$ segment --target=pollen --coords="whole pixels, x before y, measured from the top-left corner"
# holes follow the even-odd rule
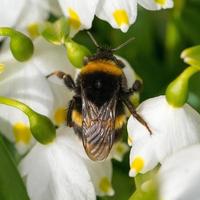
[[[162,6],[164,6],[166,2],[166,0],[154,0],[155,2],[156,3]]]
[[[0,74],[4,71],[5,67],[4,64],[0,64]]]
[[[135,170],[136,173],[138,173],[142,170],[144,166],[144,162],[143,158],[139,157],[136,157],[131,164],[131,170]]]
[[[122,128],[123,125],[126,121],[126,116],[124,115],[120,115],[116,117],[115,122],[115,129],[119,129]]]
[[[115,10],[113,13],[113,16],[116,22],[119,27],[123,27],[124,25],[127,26],[129,25],[129,20],[127,12],[123,9],[117,9],[119,10]]]
[[[81,24],[79,15],[77,13],[74,9],[70,8],[68,8],[69,20],[70,25],[75,29],[78,29],[79,28]]]
[[[81,113],[77,112],[79,111],[73,110],[72,115],[72,119],[80,128],[82,125],[82,121],[83,121]]]
[[[63,107],[61,107],[57,109],[54,114],[54,120],[56,124],[56,125],[60,125],[64,123],[66,119],[66,109]]]
[[[16,143],[21,142],[25,144],[29,144],[29,143],[31,139],[31,133],[30,129],[27,125],[22,122],[18,122],[14,124],[13,127],[13,131]]]
[[[114,192],[112,188],[112,186],[108,178],[109,177],[102,177],[99,183],[99,188],[101,192],[105,194],[112,195],[114,194]]]

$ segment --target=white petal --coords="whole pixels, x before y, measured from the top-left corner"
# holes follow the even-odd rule
[[[28,105],[33,109],[38,112],[47,116],[50,116],[53,109],[53,95],[49,86],[45,78],[39,73],[37,69],[33,68],[29,63],[19,63],[13,59],[4,62],[6,67],[6,71],[2,74],[0,84],[0,95],[16,99]],[[32,144],[32,142],[30,139],[30,143],[27,141],[29,136],[26,137],[26,133],[28,133],[29,126],[29,122],[27,116],[22,112],[15,108],[8,106],[0,105],[0,111],[1,109],[0,116],[1,120],[0,121],[1,132],[5,134],[6,137],[12,141],[16,140],[16,134],[20,137],[18,130],[24,130],[24,135],[20,136],[23,142],[28,142],[27,145]],[[22,147],[22,153],[24,148]]]
[[[151,10],[158,10],[162,8],[166,9],[167,8],[172,8],[173,6],[173,0],[138,0],[138,3],[146,9]]]
[[[120,28],[123,32],[127,32],[129,26],[135,22],[137,14],[137,2],[134,0],[129,0],[125,1],[121,0],[115,1],[117,0],[100,0],[96,12],[96,14],[100,19],[105,20],[110,23],[113,28]]]
[[[71,65],[67,58],[66,53],[66,51],[64,47],[56,46],[46,41],[42,38],[38,38],[35,42],[34,47],[35,45],[35,53],[32,59],[31,60],[32,65],[38,68],[45,76],[55,71],[59,70],[71,75],[72,75],[73,78],[75,73],[75,68]]]
[[[96,198],[93,186],[87,169],[84,163],[80,157],[67,146],[63,146],[61,140],[65,139],[66,140],[69,138],[65,137],[57,138],[55,142],[45,146],[38,144],[33,148],[30,152],[22,161],[20,165],[21,174],[25,179],[28,192],[29,195],[32,200],[78,200],[95,200]]]
[[[159,171],[158,176],[160,183],[160,199],[175,200],[190,200],[188,199],[195,200],[199,200],[200,194],[199,186],[200,184],[200,161],[199,157],[200,153],[200,145],[198,144],[199,145],[194,145],[184,149],[174,154],[170,157],[166,159]]]
[[[64,14],[69,18],[71,25],[72,28],[76,30],[83,29],[88,29],[91,27],[92,21],[94,17],[95,12],[98,1],[99,0],[93,0],[91,1],[87,0],[81,1],[83,0],[59,0],[60,5]]]
[[[96,193],[99,196],[103,196],[107,195],[111,196],[114,195],[114,191],[111,184],[112,178],[112,165],[111,160],[104,161],[100,162],[95,162],[88,159],[85,160],[90,176],[95,187]]]
[[[17,28],[22,30],[29,26],[30,24],[39,23],[43,21],[48,18],[49,14],[49,5],[48,1],[32,0],[26,0],[26,2],[24,6],[21,14],[16,24]]]
[[[15,25],[17,21],[20,16],[22,10],[25,4],[26,0],[22,0],[18,1],[14,0],[1,0],[0,5],[1,3],[0,10],[1,15],[0,20],[0,27],[6,26],[7,27],[11,27]]]
[[[166,100],[164,95],[159,97],[152,98],[142,103],[138,109],[138,113],[142,116],[149,126],[152,131],[153,144],[159,161],[162,162],[164,158],[182,148],[199,142],[200,140],[200,136],[199,132],[200,128],[200,116],[193,108],[186,104],[181,108],[174,108],[169,105]],[[145,131],[141,130],[141,126],[138,128],[133,129],[134,133],[139,134]],[[138,122],[134,119],[136,124]],[[135,136],[135,141],[137,138]],[[133,123],[133,127],[135,126]]]
[[[129,150],[129,148],[127,144],[123,142],[119,141],[120,142],[117,142],[114,144],[110,153],[110,157],[116,159],[116,160],[121,162],[122,161],[124,156]]]
[[[139,142],[134,143],[134,144],[131,149],[130,156],[130,167],[129,176],[135,177],[138,173],[145,173],[148,171],[152,170],[159,162],[156,156],[155,151],[153,147],[152,140],[151,138],[146,138]]]

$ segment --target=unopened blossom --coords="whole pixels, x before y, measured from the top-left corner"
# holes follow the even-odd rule
[[[91,1],[87,0],[83,1],[79,0],[58,0],[62,9],[63,13],[69,18],[71,25],[74,30],[86,29],[90,28],[95,15],[101,19],[106,21],[111,24],[112,28],[118,28],[125,32],[128,30],[129,26],[135,22],[137,15],[137,8],[139,4],[145,8],[151,10],[158,10],[162,8],[169,8],[173,7],[173,1],[171,0],[133,0],[117,0],[119,1],[112,0],[106,1],[108,0],[95,0]]]
[[[138,173],[144,173],[154,168],[158,163],[162,163],[166,158],[182,148],[198,143],[200,140],[200,116],[198,112],[193,109],[190,105],[186,104],[181,107],[174,107],[170,105],[166,100],[165,96],[160,96],[158,97],[152,98],[145,101],[140,105],[137,111],[143,118],[147,123],[152,132],[152,135],[150,135],[149,131],[134,118],[131,116],[128,121],[128,126],[129,142],[132,146],[130,156],[130,176],[134,176]]]
[[[35,53],[33,57],[29,62],[21,63],[16,61],[12,56],[9,50],[5,48],[1,51],[0,58],[1,62],[4,63],[4,73],[1,74],[0,79],[0,95],[3,96],[18,100],[26,104],[36,111],[52,119],[55,125],[59,126],[65,123],[67,105],[71,97],[69,90],[65,86],[59,85],[55,85],[46,78],[45,75],[57,69],[54,68],[60,69],[59,66],[65,71],[73,74],[73,68],[66,59],[65,49],[63,49],[48,43],[42,39],[35,40]],[[33,140],[31,133],[27,116],[23,113],[15,108],[3,105],[0,105],[1,112],[0,113],[0,131],[10,140],[15,143],[18,150],[22,154],[33,145]]]
[[[158,178],[158,182],[160,190],[159,192],[160,200],[164,199],[167,200],[199,200],[200,194],[199,186],[200,184],[200,161],[199,157],[200,153],[200,145],[198,144],[197,144],[183,149],[175,153],[164,161],[159,171],[157,176]]]

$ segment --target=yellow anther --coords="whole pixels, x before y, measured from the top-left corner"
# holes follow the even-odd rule
[[[112,188],[111,184],[108,178],[109,177],[102,177],[102,178],[99,183],[99,188],[101,191],[102,192],[109,195],[113,195],[114,193],[113,189]]]
[[[0,74],[4,71],[5,67],[4,64],[0,64]]]
[[[160,4],[162,6],[164,6],[166,2],[166,0],[155,0],[155,3]]]
[[[39,36],[40,35],[39,32],[39,27],[37,23],[32,23],[27,26],[27,30],[31,38],[33,38],[33,39]]]
[[[69,15],[69,22],[71,26],[75,29],[78,29],[80,26],[81,25],[80,18],[76,11],[71,8],[67,8],[69,9],[67,10]]]
[[[138,173],[142,170],[144,166],[144,162],[143,158],[139,157],[136,157],[131,164],[131,170],[135,170],[136,173]]]
[[[56,124],[56,125],[60,125],[64,123],[66,119],[66,109],[63,107],[61,107],[57,109],[54,114],[54,120]]]
[[[115,10],[113,13],[113,16],[118,26],[121,27],[123,25],[129,25],[129,21],[127,12],[123,9],[117,9],[119,10]]]
[[[13,127],[13,131],[15,138],[16,143],[21,142],[25,144],[29,144],[29,143],[31,139],[31,133],[30,129],[27,125],[22,122],[18,122],[14,124]]]

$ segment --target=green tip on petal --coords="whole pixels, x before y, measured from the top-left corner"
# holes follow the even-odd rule
[[[31,111],[28,117],[29,117],[30,127],[31,131],[33,135],[36,140],[43,144],[47,144],[53,142],[56,136],[56,132],[55,127],[49,118],[45,116],[40,114],[33,111]]]
[[[184,59],[184,62],[190,65],[196,66],[200,66],[200,45],[196,46],[195,46],[184,50],[181,54],[181,58]]]
[[[188,84],[189,80],[193,74],[200,71],[200,67],[195,66],[191,66],[187,68],[176,78],[176,79],[169,84],[166,90],[166,100],[167,98],[168,103],[174,107],[182,107],[186,102],[188,98]]]
[[[2,27],[4,28],[0,28],[0,35],[5,36],[11,37],[10,38],[10,48],[12,53],[15,58],[16,59],[21,62],[26,61],[32,56],[34,51],[34,47],[32,42],[31,39],[22,33],[19,32],[11,28],[7,28]]]
[[[77,43],[70,39],[69,39],[67,40],[66,40],[65,44],[68,58],[72,64],[73,65],[78,68],[79,68],[83,67],[84,63],[84,58],[92,54],[90,52],[85,46],[83,46]]]
[[[29,120],[30,127],[33,137],[39,142],[43,144],[47,144],[52,142],[55,139],[56,135],[56,131],[55,127],[49,118],[34,111],[29,107],[23,103],[20,102],[15,100],[0,96],[0,103],[14,107],[20,110],[26,114],[28,116]]]
[[[53,23],[47,22],[41,25],[40,26],[39,31],[44,38],[49,42],[56,45],[60,45],[64,44],[65,40],[68,36],[70,31],[69,20],[67,20],[64,16]]]

